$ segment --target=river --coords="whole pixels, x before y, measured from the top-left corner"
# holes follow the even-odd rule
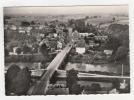
[[[116,74],[121,75],[123,71],[123,76],[124,74],[127,75],[125,74],[129,75],[129,69],[130,69],[128,65],[123,65],[123,66],[120,64],[92,64],[78,63],[72,63],[68,62],[65,68],[65,70],[69,70],[73,68],[76,70],[84,72],[103,72]]]

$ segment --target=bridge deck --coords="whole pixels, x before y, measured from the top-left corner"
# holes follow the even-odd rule
[[[40,80],[41,81],[39,81],[34,85],[36,86],[31,87],[29,91],[28,92],[29,95],[45,95],[47,88],[49,84],[49,81],[55,71],[56,70],[57,70],[62,63],[65,58],[70,51],[72,47],[72,44],[70,47],[69,43],[61,52],[57,54],[57,55],[49,65],[47,68],[47,71],[44,73],[43,74]]]

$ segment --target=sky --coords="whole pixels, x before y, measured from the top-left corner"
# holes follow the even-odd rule
[[[99,13],[97,14],[102,13],[111,13],[116,14],[114,13],[123,14],[128,14],[128,6],[126,5],[118,6],[120,5],[116,6],[118,5],[114,6],[66,6],[62,7],[64,6],[58,7],[46,7],[48,6],[44,7],[5,7],[4,10],[4,14],[8,15],[7,14],[11,15],[9,14],[16,15],[14,14],[23,15],[29,14],[34,15],[48,15],[46,14],[53,15],[68,14],[95,14]]]

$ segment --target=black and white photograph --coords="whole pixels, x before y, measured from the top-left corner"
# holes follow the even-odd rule
[[[129,29],[129,5],[73,5],[71,6],[9,6],[3,8],[3,18],[4,26],[3,24],[4,34],[4,62],[5,92],[5,96],[15,96],[52,95],[86,95],[109,94],[131,94],[131,87],[130,68]]]

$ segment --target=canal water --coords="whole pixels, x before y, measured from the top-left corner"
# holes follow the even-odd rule
[[[95,73],[100,72],[109,73],[113,74],[112,73],[114,74],[121,75],[123,71],[123,75],[129,75],[129,66],[127,65],[123,65],[123,66],[120,64],[92,64],[78,63],[74,63],[68,62],[65,68],[65,70],[69,70],[73,68],[76,70],[80,71],[81,72],[97,72]]]
[[[110,64],[109,63],[105,64],[93,64],[79,63],[75,63],[69,62],[65,65],[65,69],[63,70],[69,70],[73,68],[81,72],[88,72],[86,73],[90,72],[99,73],[97,74],[112,73],[114,75],[121,75],[123,71],[123,75],[127,75],[128,77],[130,70],[130,69],[129,65],[123,65],[123,66],[120,64],[112,64],[114,63]],[[29,69],[34,69],[32,70],[36,69],[35,70],[42,68],[41,62],[29,63],[25,63],[17,62],[19,63],[14,63],[16,64],[20,66],[22,68],[27,66]],[[80,53],[78,54],[83,54],[85,52],[85,48],[81,47],[77,47],[76,50],[76,52]],[[5,70],[7,70],[13,63],[5,63]],[[46,66],[43,65],[45,69],[47,67],[49,63],[47,64],[44,65]]]
[[[124,64],[126,65],[118,64],[111,63],[103,64],[90,64],[80,63],[76,63],[68,62],[65,68],[65,70],[69,70],[73,68],[79,71],[84,72],[102,72],[111,73],[119,75],[123,74],[124,75],[129,75],[130,73],[130,69],[129,65]],[[82,54],[85,53],[85,47],[76,47],[76,51],[78,54]]]

